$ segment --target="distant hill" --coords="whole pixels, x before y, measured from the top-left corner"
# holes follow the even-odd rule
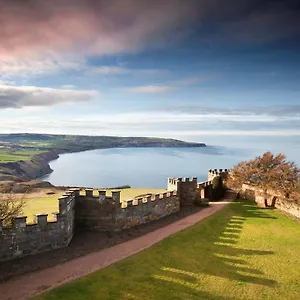
[[[139,137],[129,137],[107,136],[68,135],[37,134],[21,133],[16,134],[0,134],[0,145],[2,148],[19,149],[30,149],[50,151],[54,151],[58,153],[75,152],[87,150],[109,148],[148,147],[206,147],[205,143],[194,143],[182,141],[174,139]]]

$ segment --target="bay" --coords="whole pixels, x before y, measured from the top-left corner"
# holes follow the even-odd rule
[[[230,168],[238,162],[246,159],[250,157],[250,151],[239,149],[231,149],[223,147],[208,146],[204,148],[119,148],[95,150],[75,153],[61,154],[57,160],[50,162],[50,166],[54,171],[50,174],[43,177],[42,179],[50,182],[55,185],[64,186],[110,187],[125,185],[129,185],[136,188],[167,188],[167,177],[198,177],[198,181],[206,181],[208,169],[215,168]]]

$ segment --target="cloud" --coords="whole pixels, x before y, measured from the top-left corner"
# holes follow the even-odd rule
[[[171,86],[165,85],[146,85],[142,86],[138,86],[126,88],[124,90],[128,92],[135,93],[146,93],[151,94],[164,93],[169,92],[174,90],[175,89]]]
[[[270,41],[300,35],[300,25],[299,6],[296,1],[274,1],[248,0],[243,1],[229,0],[127,0],[53,0],[49,1],[31,0],[14,0],[10,1],[0,0],[0,74],[10,76],[24,74],[37,74],[52,73],[58,70],[81,70],[86,57],[134,53],[167,45],[171,45],[193,34],[193,38],[201,40],[201,33],[207,38],[206,27],[213,28],[219,39],[223,34],[226,39],[230,38],[248,41]],[[99,74],[128,74],[128,69],[120,67],[103,67],[98,69]],[[199,35],[194,34],[200,29]]]
[[[206,115],[211,115],[213,111],[214,115],[228,116],[229,118],[238,115],[243,118],[247,115],[249,119],[251,115],[255,118],[258,116],[262,121],[262,116],[271,116],[281,118],[288,118],[293,117],[300,118],[300,105],[281,105],[259,106],[251,106],[227,107],[218,107],[198,105],[184,104],[175,104],[171,106],[159,107],[154,110],[159,111],[168,111],[177,114]]]
[[[91,68],[91,71],[98,74],[109,75],[115,75],[126,74],[130,73],[130,69],[127,69],[123,67],[113,66],[101,66],[99,67],[95,67]]]
[[[135,86],[123,89],[125,90],[125,91],[133,93],[146,93],[151,94],[162,93],[171,92],[181,87],[183,87],[193,85],[202,81],[206,80],[208,79],[204,77],[200,77],[194,76],[196,77],[189,77],[178,80],[176,80],[170,81],[165,84],[157,85],[159,84],[153,85],[147,85]]]
[[[27,59],[5,60],[1,60],[0,56],[0,78],[9,78],[14,76],[23,77],[41,75],[47,74],[51,74],[55,73],[59,71],[65,71],[67,70],[78,71],[85,67],[85,60],[77,55],[50,55],[45,57],[41,56],[36,57],[31,59]]]
[[[30,106],[34,107],[37,106],[51,106],[56,104],[72,102],[81,102],[88,101],[92,99],[97,96],[97,92],[95,91],[78,90],[64,89],[58,89],[42,87],[30,86],[18,86],[0,85],[0,108],[20,108]]]
[[[128,68],[117,66],[89,66],[91,67],[86,66],[85,69],[88,72],[92,72],[97,74],[106,75],[124,75],[128,74],[147,75],[157,75],[164,74],[168,73],[168,71],[163,69],[138,69]]]
[[[0,29],[0,60],[7,60],[35,56],[43,53],[48,55],[58,51],[63,53],[70,52],[103,55],[121,53],[130,53],[138,51],[147,46],[155,46],[171,42],[184,36],[189,25],[198,16],[198,10],[195,10],[196,0],[166,0],[162,1],[156,0],[151,1],[141,0],[116,0],[112,1],[104,0],[63,0],[41,1],[37,0],[27,1],[21,0],[17,1],[2,1],[0,13],[1,24]]]
[[[133,136],[166,136],[171,137],[180,136],[182,137],[220,135],[259,136],[300,136],[300,118],[296,119],[291,123],[288,118],[284,121],[280,122],[275,118],[270,117],[263,120],[258,116],[249,116],[205,115],[175,115],[171,113],[143,112],[137,113],[97,114],[76,116],[68,115],[68,111],[64,116],[58,116],[46,117],[42,112],[37,115],[29,117],[28,107],[23,110],[15,110],[14,117],[1,117],[2,122],[1,127],[1,132],[18,132],[23,131],[37,132],[37,127],[39,132],[50,133],[62,133],[63,128],[63,133],[82,134],[114,135]]]
[[[106,55],[122,53],[135,53],[147,48],[151,48],[172,43],[178,41],[194,32],[193,26],[197,21],[198,26],[212,23],[223,28],[227,23],[230,36],[243,36],[261,40],[288,37],[299,33],[299,6],[296,1],[267,1],[249,0],[241,1],[229,0],[225,2],[221,0],[116,0],[55,0],[47,1],[33,0],[29,1],[19,0],[10,1],[0,0],[1,7],[0,14],[1,25],[0,30],[0,61],[6,61],[20,59],[34,58],[38,56],[46,57],[59,53],[78,53],[82,55]]]
[[[224,22],[221,31],[225,34],[226,38],[237,40],[248,43],[267,43],[287,39],[293,37],[300,37],[300,8],[296,1],[291,0],[289,1],[261,1],[261,3],[255,5],[244,14],[241,15],[232,20]]]

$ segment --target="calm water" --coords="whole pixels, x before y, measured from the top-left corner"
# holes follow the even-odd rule
[[[249,158],[251,151],[243,150],[237,150],[211,146],[204,148],[139,148],[105,149],[68,154],[62,154],[59,159],[51,162],[50,164],[54,172],[42,178],[48,181],[55,185],[79,186],[100,187],[111,187],[128,184],[133,187],[155,187],[162,188],[166,187],[168,177],[193,177],[197,176],[199,181],[207,180],[207,170],[211,168],[230,168],[239,161]]]
[[[214,144],[218,143],[224,145],[223,147],[215,146],[209,146],[205,148],[177,148],[173,149],[161,148],[135,148],[109,149],[97,150],[61,155],[60,158],[50,163],[53,173],[43,178],[55,185],[77,186],[100,187],[113,187],[127,184],[133,187],[165,188],[167,184],[167,177],[193,177],[197,176],[199,181],[207,180],[207,170],[212,168],[232,168],[238,161],[250,159],[267,151],[271,151],[275,154],[281,152],[287,155],[288,160],[295,161],[300,167],[300,137],[220,137],[215,136],[203,139],[195,137],[194,141],[204,142]]]

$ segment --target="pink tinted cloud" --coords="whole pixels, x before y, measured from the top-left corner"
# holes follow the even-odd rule
[[[5,61],[69,52],[100,55],[138,51],[147,46],[155,46],[173,41],[180,38],[188,32],[188,24],[197,18],[200,12],[197,8],[200,1],[194,0],[101,0],[96,1],[88,0],[56,0],[46,1],[34,0],[0,1],[1,6],[0,13],[0,60]]]

